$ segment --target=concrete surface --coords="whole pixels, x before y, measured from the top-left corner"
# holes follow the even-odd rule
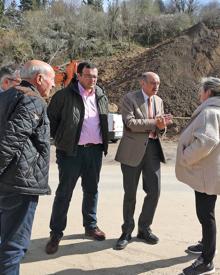
[[[48,239],[49,233],[49,223],[54,194],[58,183],[57,170],[54,153],[54,147],[52,147],[52,153],[50,175],[50,182],[53,192],[51,196],[41,197],[36,214],[33,229],[31,246],[21,265],[21,275],[44,275],[48,274],[67,275],[81,275],[85,274],[100,275],[109,275],[160,274],[180,274],[183,268],[189,265],[196,257],[189,255],[185,252],[186,247],[200,240],[201,236],[201,229],[195,214],[194,195],[193,191],[182,183],[178,182],[175,177],[174,170],[174,166],[176,147],[176,143],[171,141],[165,141],[163,147],[167,153],[168,163],[162,166],[162,189],[161,196],[152,228],[154,233],[159,236],[160,240],[159,244],[152,246],[136,239],[136,228],[134,229],[132,241],[125,250],[118,251],[113,249],[116,241],[121,234],[122,212],[122,201],[123,197],[122,180],[120,165],[113,160],[117,148],[117,144],[110,144],[110,148],[108,157],[104,159],[100,182],[98,212],[98,225],[107,234],[107,239],[102,242],[94,241],[85,237],[82,223],[81,208],[82,194],[81,187],[79,182],[74,192],[68,215],[68,223],[59,250],[56,254],[49,256],[44,252],[44,248]],[[140,181],[137,197],[137,202],[135,216],[136,222],[144,199]],[[216,274],[220,274],[220,253],[218,253],[215,258]],[[216,210],[217,225],[219,229],[219,221],[220,205],[218,200]],[[219,236],[218,235],[217,247],[220,252]]]

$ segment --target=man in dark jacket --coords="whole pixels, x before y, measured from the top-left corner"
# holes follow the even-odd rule
[[[98,72],[96,66],[90,63],[85,62],[78,64],[77,74],[78,80],[73,79],[69,86],[59,91],[54,95],[48,108],[48,114],[51,125],[51,135],[55,141],[57,162],[59,171],[59,184],[56,193],[50,223],[51,232],[50,233],[50,239],[46,246],[46,253],[51,254],[55,253],[58,249],[59,243],[62,237],[67,221],[67,214],[73,191],[79,176],[82,180],[83,198],[82,208],[83,222],[86,236],[89,236],[96,240],[105,240],[105,234],[98,228],[96,214],[97,210],[98,190],[98,185],[102,161],[102,152],[107,155],[108,139],[108,125],[107,121],[108,105],[107,97],[102,89],[96,85]]]
[[[13,87],[19,84],[21,80],[20,81],[20,76],[18,68],[18,66],[11,64],[13,65],[4,66],[0,68],[0,94],[5,91],[12,87]],[[0,229],[1,227],[1,217],[0,218]],[[1,216],[1,211],[0,210],[0,214]],[[1,242],[1,238],[0,236],[0,240]],[[0,234],[1,236],[1,231]]]
[[[27,62],[20,71],[22,81],[19,86],[10,89],[6,92],[0,94],[0,195],[1,229],[0,260],[0,275],[19,274],[19,268],[20,262],[26,251],[29,243],[34,215],[38,200],[38,195],[50,194],[50,189],[48,185],[49,153],[50,148],[49,135],[49,122],[46,110],[46,104],[42,97],[48,96],[51,88],[54,86],[54,72],[51,66],[44,62],[36,60],[32,60]]]

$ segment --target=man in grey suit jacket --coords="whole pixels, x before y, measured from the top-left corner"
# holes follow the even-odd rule
[[[152,223],[160,194],[160,162],[165,162],[165,159],[159,138],[159,131],[165,128],[168,124],[172,123],[172,115],[164,115],[163,102],[161,98],[156,95],[158,91],[160,83],[159,76],[152,72],[147,72],[142,74],[140,81],[141,87],[140,91],[128,93],[123,99],[122,106],[122,114],[124,126],[124,132],[117,151],[115,159],[121,163],[121,168],[123,176],[124,197],[123,206],[123,216],[124,222],[122,226],[122,234],[116,244],[116,249],[124,249],[131,239],[131,234],[135,226],[134,219],[134,215],[136,199],[136,194],[139,178],[142,171],[143,185],[143,189],[146,194],[141,214],[140,213],[138,224],[138,233],[137,237],[144,240],[150,244],[156,244],[159,240],[157,236],[153,234],[150,227]]]

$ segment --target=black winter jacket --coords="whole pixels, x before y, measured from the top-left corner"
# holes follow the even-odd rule
[[[80,95],[78,87],[78,81],[72,80],[70,84],[65,88],[57,92],[52,98],[50,103],[48,107],[48,114],[50,121],[51,131],[51,135],[54,139],[56,148],[66,152],[67,155],[72,155],[77,145],[79,140],[84,117],[85,110],[83,101]],[[95,86],[95,91],[99,115],[101,131],[103,142],[103,150],[105,155],[107,154],[108,144],[108,122],[107,118],[108,110],[108,101],[106,96],[103,90],[99,86]]]
[[[41,195],[50,193],[50,189],[48,185],[49,156],[50,146],[49,134],[50,136],[49,122],[46,111],[46,104],[36,89],[29,83],[23,80],[19,87],[18,86],[0,94],[0,193],[9,192],[32,195]]]

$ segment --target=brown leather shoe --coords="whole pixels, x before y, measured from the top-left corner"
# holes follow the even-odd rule
[[[104,232],[102,231],[97,227],[93,229],[85,229],[85,235],[91,237],[96,240],[101,241],[105,240],[106,237]]]
[[[52,235],[51,234],[50,239],[47,244],[45,248],[45,252],[48,254],[52,254],[56,253],[59,247],[59,243],[61,239],[62,238],[55,235]]]

